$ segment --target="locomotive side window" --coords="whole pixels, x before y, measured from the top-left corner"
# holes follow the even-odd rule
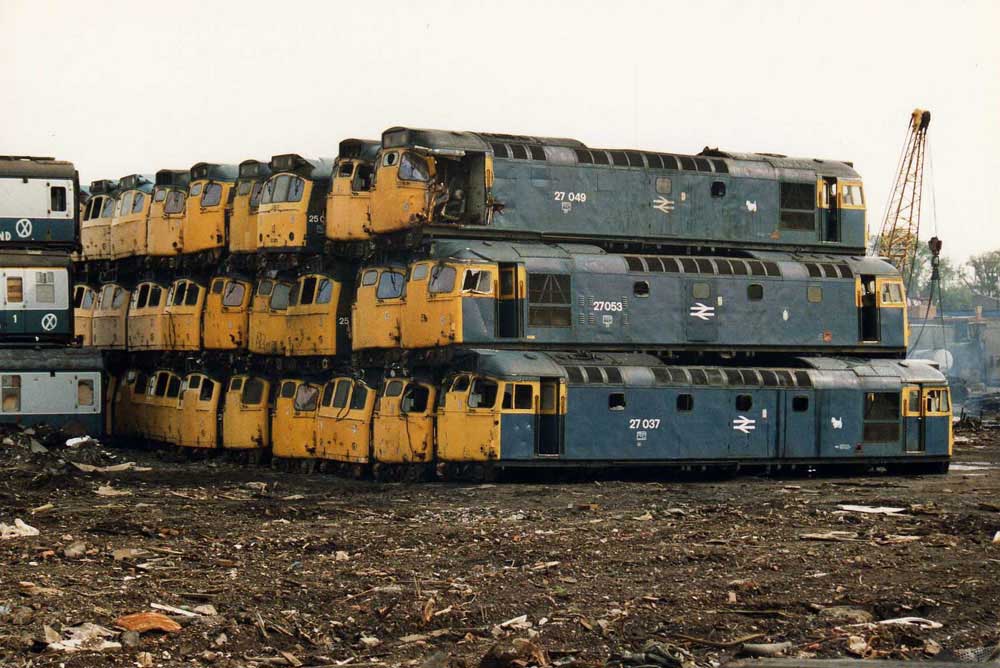
[[[725,196],[726,192],[726,186],[724,182],[720,181],[714,181],[711,185],[711,196],[714,198],[720,198]]]
[[[672,182],[670,177],[657,177],[655,183],[655,189],[658,194],[669,195],[672,191]]]
[[[6,287],[7,303],[19,303],[23,302],[23,279],[20,277],[8,277],[6,283]]]
[[[780,227],[784,229],[808,231],[815,229],[816,187],[814,183],[798,183],[780,182]]]
[[[708,283],[696,283],[692,285],[692,297],[696,299],[707,299],[710,297],[711,293],[710,287]]]
[[[153,194],[153,202],[159,203],[164,201],[167,195],[167,189],[157,188]]]
[[[805,396],[794,396],[792,403],[792,410],[795,412],[806,412],[809,407],[809,397]]]
[[[411,280],[420,281],[426,278],[428,270],[428,264],[420,264],[413,267],[411,275]]]
[[[639,281],[634,283],[633,290],[634,295],[638,297],[648,297],[650,293],[650,287],[648,281]]]
[[[678,394],[676,401],[676,409],[680,412],[689,412],[693,410],[694,400],[692,394]]]
[[[752,409],[753,403],[752,395],[741,394],[736,396],[735,403],[735,409],[739,411],[748,411]]]
[[[617,392],[609,394],[608,407],[610,411],[622,411],[626,408],[625,394],[622,392]]]
[[[67,210],[67,197],[66,188],[62,186],[52,186],[50,189],[50,211],[56,212],[57,211],[62,212]]]
[[[296,383],[293,381],[287,381],[282,384],[281,389],[280,396],[283,398],[291,398],[295,393]]]
[[[897,282],[884,282],[881,287],[881,303],[884,305],[900,305],[904,303],[901,284]]]
[[[848,184],[842,184],[841,191],[841,200],[843,206],[849,206],[860,207],[864,206],[863,190],[861,184]]]
[[[816,286],[808,286],[807,289],[807,300],[811,303],[818,303],[822,302],[823,296],[822,287]]]
[[[367,287],[373,285],[376,283],[378,276],[377,270],[367,270],[362,274],[361,285]]]
[[[73,302],[73,308],[81,308],[83,298],[86,292],[86,286],[78,286],[74,289]]]
[[[218,278],[213,281],[211,285],[211,294],[221,294],[225,282],[223,278]]]
[[[19,412],[21,409],[21,375],[3,375],[0,384],[2,387],[2,404],[3,412]]]
[[[36,301],[39,303],[55,303],[55,289],[54,272],[48,271],[40,271],[36,273]]]
[[[561,274],[544,274],[536,273],[530,275],[528,280],[529,324],[537,326],[558,327],[571,327],[572,300],[571,291],[571,280],[569,275]]]
[[[747,296],[749,300],[754,301],[759,301],[763,299],[764,291],[762,284],[750,284],[747,288]]]
[[[480,294],[489,295],[493,293],[492,273],[488,271],[467,269],[463,280],[462,293]]]

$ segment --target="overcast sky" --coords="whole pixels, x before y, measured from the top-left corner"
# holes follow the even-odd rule
[[[82,181],[189,166],[198,161],[235,162],[287,152],[334,158],[340,138],[378,136],[393,125],[573,137],[593,146],[693,153],[706,147],[852,160],[866,180],[872,232],[879,227],[911,111],[916,105],[933,111],[930,138],[938,232],[953,259],[1000,247],[996,177],[1000,169],[1000,2],[673,2],[585,1],[331,2],[47,2],[40,0],[0,0],[0,154],[50,155],[76,162]],[[927,198],[923,238],[933,232],[933,209]]]

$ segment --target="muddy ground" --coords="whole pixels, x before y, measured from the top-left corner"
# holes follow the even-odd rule
[[[66,449],[50,436],[48,453],[27,451],[23,434],[0,449],[0,523],[24,522],[40,534],[0,540],[0,666],[357,666],[384,665],[445,666],[602,665],[643,662],[631,655],[651,640],[697,664],[723,663],[741,652],[742,643],[783,643],[786,654],[823,657],[952,658],[957,650],[994,645],[1000,638],[1000,505],[1000,431],[961,432],[952,472],[945,476],[800,477],[495,484],[386,484],[250,468],[219,460],[188,463],[169,453],[84,445]],[[156,609],[179,624],[179,631],[121,635],[115,620],[124,615]],[[48,649],[86,622],[110,629],[103,652]],[[151,469],[89,474],[61,461],[68,458],[98,466],[131,461]],[[903,509],[890,515],[839,510],[844,503]],[[921,617],[941,627],[876,623],[899,617]],[[517,638],[516,657],[500,655]]]

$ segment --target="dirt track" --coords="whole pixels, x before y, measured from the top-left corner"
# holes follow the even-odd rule
[[[327,476],[278,473],[221,462],[184,462],[153,451],[115,451],[113,461],[97,447],[32,455],[22,448],[0,446],[0,524],[19,518],[41,533],[0,542],[0,666],[193,665],[236,666],[263,665],[523,665],[537,662],[598,667],[652,639],[686,648],[699,660],[726,661],[738,652],[739,642],[793,642],[792,655],[945,658],[953,651],[1000,641],[1000,544],[992,544],[1000,519],[1000,432],[965,433],[949,476],[836,478],[748,478],[708,481],[613,481],[548,484],[379,484]],[[150,610],[153,603],[189,609],[208,604],[196,618],[174,614],[181,631],[143,633],[138,646],[70,654],[46,649],[47,642],[86,621],[113,629],[118,616]],[[153,471],[88,474],[57,462],[59,454],[100,464],[135,461]],[[483,656],[495,643],[531,637],[521,664]],[[911,616],[939,622],[942,628],[865,624],[857,608],[878,620]],[[837,511],[841,503],[903,508],[894,516]],[[966,465],[985,461],[995,468]]]

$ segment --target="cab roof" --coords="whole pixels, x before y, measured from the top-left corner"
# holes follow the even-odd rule
[[[237,165],[200,162],[192,166],[190,170],[190,177],[192,181],[198,180],[209,179],[218,181],[231,182],[235,181],[238,175],[238,169]]]
[[[182,188],[187,187],[190,181],[190,170],[162,169],[157,172],[155,176],[155,184],[158,186],[173,186]]]
[[[267,178],[271,172],[269,163],[253,159],[249,159],[241,162],[238,168],[238,175],[240,179],[251,180],[262,180]]]
[[[381,145],[378,141],[374,140],[350,138],[341,141],[339,145],[338,154],[338,158],[356,158],[369,161],[373,161]]]
[[[0,177],[54,178],[64,178],[73,179],[78,174],[72,162],[61,161],[48,157],[18,156],[0,156]]]
[[[309,159],[297,154],[279,154],[272,157],[269,164],[272,174],[283,173],[293,173],[299,176],[312,180],[328,179],[332,177],[334,163],[334,159],[323,158]]]

